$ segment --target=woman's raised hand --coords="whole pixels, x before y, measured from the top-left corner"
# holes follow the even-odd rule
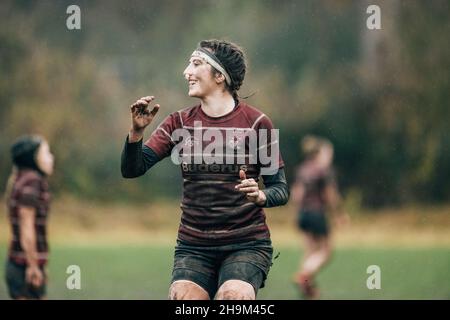
[[[129,138],[129,142],[135,142],[139,141],[142,137],[145,129],[152,121],[154,117],[160,108],[160,104],[155,104],[151,111],[150,108],[150,103],[156,98],[153,96],[148,96],[138,99],[130,108],[132,125],[130,131]]]

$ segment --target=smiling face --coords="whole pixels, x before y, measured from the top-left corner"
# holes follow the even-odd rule
[[[199,57],[191,57],[188,65],[184,71],[183,74],[189,85],[189,89],[188,94],[191,97],[196,97],[202,99],[210,94],[215,91],[223,87],[223,79],[219,79],[224,75],[215,76],[212,67],[205,61]]]
[[[43,141],[39,147],[39,148],[36,154],[36,163],[40,170],[49,176],[53,173],[54,163],[54,159],[53,155],[50,151],[49,144],[45,141]]]

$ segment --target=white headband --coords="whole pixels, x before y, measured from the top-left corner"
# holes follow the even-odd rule
[[[191,57],[197,57],[201,58],[213,67],[224,75],[227,84],[231,86],[231,79],[229,75],[221,65],[217,62],[210,56],[204,52],[197,50],[196,50],[192,53]]]

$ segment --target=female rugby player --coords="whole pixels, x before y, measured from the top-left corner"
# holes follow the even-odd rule
[[[298,208],[298,227],[304,233],[305,253],[300,263],[299,272],[293,277],[305,299],[316,299],[320,296],[314,279],[317,274],[325,264],[329,261],[332,251],[328,218],[328,213],[336,214],[336,222],[344,223],[348,220],[348,216],[341,208],[341,201],[332,167],[333,155],[333,146],[327,139],[307,135],[302,141],[301,146],[306,159],[297,169],[296,178],[291,190],[292,198]]]
[[[124,146],[121,166],[122,174],[126,179],[141,176],[157,162],[169,156],[181,165],[183,180],[183,196],[181,204],[182,213],[175,250],[171,285],[169,291],[169,299],[255,299],[258,289],[262,288],[272,263],[272,246],[263,208],[283,205],[288,202],[289,192],[285,177],[283,160],[279,154],[278,140],[271,121],[264,113],[240,100],[237,93],[243,82],[246,71],[246,61],[242,49],[233,43],[217,40],[201,41],[190,57],[188,65],[183,74],[189,85],[188,95],[199,99],[199,103],[171,114],[164,120],[143,144],[144,129],[152,122],[159,109],[159,105],[150,106],[155,96],[142,97],[131,106],[131,127]],[[261,191],[258,182],[261,175],[265,188]]]
[[[48,248],[46,227],[49,208],[50,195],[48,189],[47,177],[53,173],[53,158],[46,140],[39,136],[23,136],[13,143],[11,150],[12,154],[13,168],[7,187],[7,203],[12,234],[6,268],[6,281],[10,297],[14,299],[44,299],[46,292],[46,275],[45,268],[48,257]]]

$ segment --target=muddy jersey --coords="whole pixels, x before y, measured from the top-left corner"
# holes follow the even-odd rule
[[[144,144],[150,148],[162,159],[169,156],[180,164],[183,179],[182,214],[179,230],[179,239],[191,243],[208,245],[212,243],[217,244],[226,244],[266,238],[270,237],[263,208],[248,200],[242,192],[235,190],[235,186],[240,183],[239,170],[245,170],[247,178],[253,178],[258,182],[261,172],[264,176],[264,169],[275,168],[275,172],[284,166],[279,150],[278,139],[270,119],[260,111],[241,101],[230,113],[220,117],[211,117],[204,113],[199,105],[170,114],[157,128]]]

